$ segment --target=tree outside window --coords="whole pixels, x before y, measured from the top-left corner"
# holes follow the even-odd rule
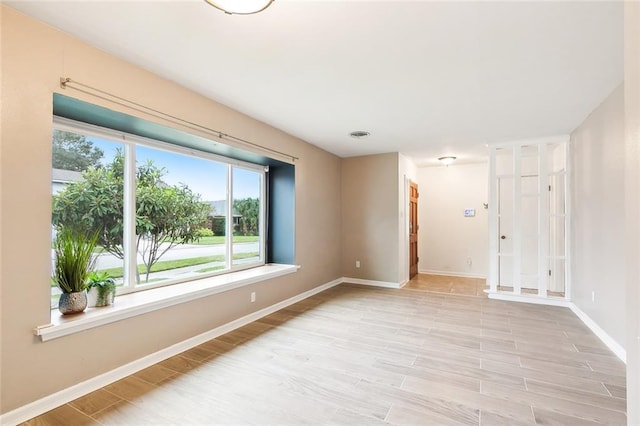
[[[124,208],[125,198],[125,152],[123,143],[56,129],[52,137],[54,178],[53,185],[52,227],[54,232],[66,228],[91,234],[98,232],[100,245],[96,251],[97,269],[107,272],[122,285],[130,287],[136,284],[123,281],[125,257],[132,256],[137,264],[135,283],[140,284],[182,281],[200,275],[228,269],[234,265],[262,262],[262,238],[260,234],[261,185],[263,173],[248,169],[240,169],[218,161],[172,152],[172,148],[160,149],[136,144],[134,150],[136,160],[135,187],[135,234],[132,247],[136,255],[126,253],[125,240]],[[226,209],[217,213],[215,206],[226,206],[225,196],[232,192],[240,194],[233,201],[234,220],[228,222]],[[216,235],[214,229],[219,220],[230,225],[233,238],[225,231]],[[229,167],[233,169],[234,189],[228,188],[227,176]],[[56,180],[55,175],[72,176],[66,180]],[[226,259],[230,251],[233,258]],[[224,249],[230,243],[232,248]]]

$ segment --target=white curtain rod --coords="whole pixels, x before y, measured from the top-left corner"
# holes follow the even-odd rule
[[[171,122],[175,124],[184,125],[192,129],[206,132],[221,139],[225,139],[247,145],[257,149],[289,159],[294,162],[300,158],[295,156],[228,134],[172,115],[143,105],[138,103],[71,79],[60,77],[60,87],[63,89],[72,89],[98,98],[113,103]]]

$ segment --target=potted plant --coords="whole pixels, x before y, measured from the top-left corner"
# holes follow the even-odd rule
[[[58,231],[54,241],[54,249],[55,259],[52,279],[62,292],[59,301],[59,310],[63,315],[83,312],[87,305],[86,287],[88,275],[95,263],[93,252],[98,240],[98,234],[90,236],[81,232],[75,232],[68,228],[63,228]]]
[[[99,307],[111,305],[114,300],[116,289],[116,284],[114,279],[110,277],[107,272],[99,272],[93,271],[89,273],[87,284],[88,307]]]

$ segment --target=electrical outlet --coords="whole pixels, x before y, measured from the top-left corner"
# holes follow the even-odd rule
[[[256,294],[255,292],[251,292],[250,300],[252,303],[256,301]]]
[[[355,262],[355,266],[356,268],[360,268],[361,264],[359,260],[356,260]]]
[[[472,258],[470,257],[468,257],[466,263],[467,261],[467,265],[469,266],[472,266]]]

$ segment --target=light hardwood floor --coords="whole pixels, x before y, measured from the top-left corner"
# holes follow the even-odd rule
[[[438,277],[420,276],[403,290],[340,285],[151,367],[27,422],[28,425],[145,424],[258,424],[281,425],[320,424],[365,425],[391,424],[406,425],[561,425],[626,424],[625,367],[569,309],[492,300],[477,296],[477,283],[467,283],[474,296],[449,294]],[[434,280],[432,292],[427,282]]]
[[[484,290],[488,288],[485,279],[456,277],[452,276],[425,274],[418,274],[405,285],[404,289],[418,290],[439,293],[465,295],[483,297],[488,297]]]

